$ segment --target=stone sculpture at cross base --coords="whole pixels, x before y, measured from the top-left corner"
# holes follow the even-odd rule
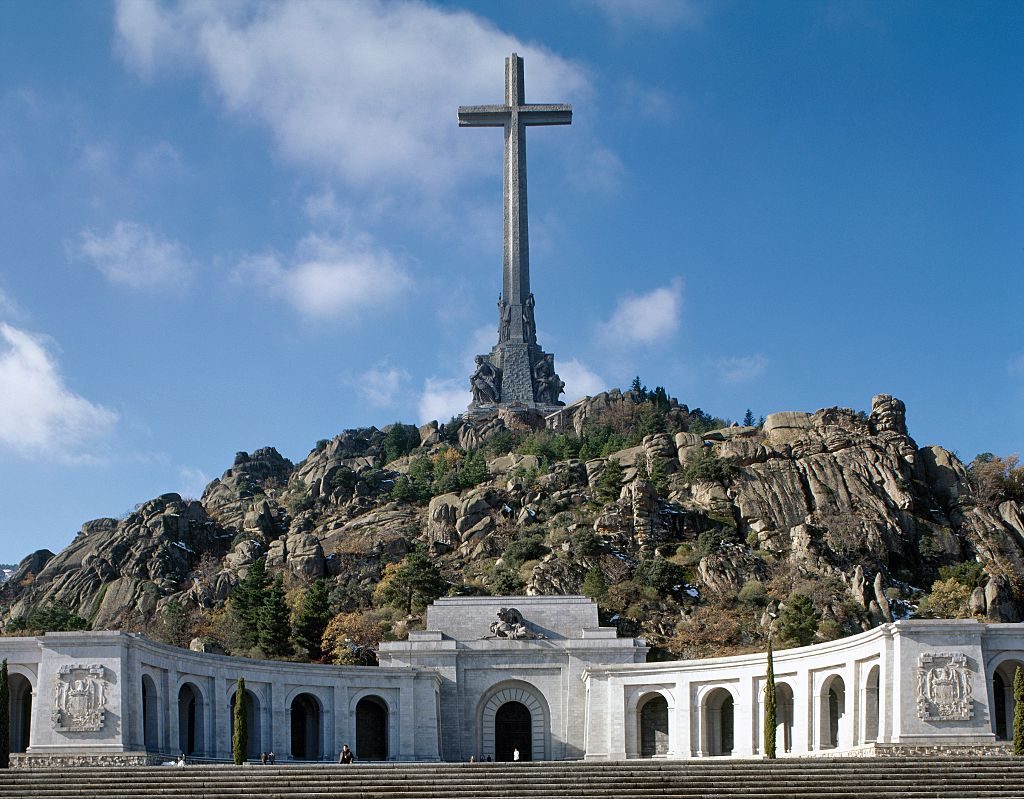
[[[537,343],[534,296],[530,289],[528,232],[525,128],[529,126],[571,124],[570,105],[525,104],[523,60],[513,53],[506,61],[505,105],[459,107],[459,124],[463,127],[503,127],[505,132],[504,182],[504,244],[503,289],[498,302],[498,342],[489,354],[476,357],[476,369],[470,379],[473,399],[466,416],[472,418],[494,415],[499,407],[536,411],[545,415],[565,405],[558,397],[564,392],[564,384],[555,371],[553,355],[544,351]]]

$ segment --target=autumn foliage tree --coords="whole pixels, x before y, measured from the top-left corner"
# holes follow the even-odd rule
[[[340,613],[333,617],[327,625],[322,637],[321,648],[331,662],[342,665],[376,665],[376,651],[384,635],[384,629],[372,612]]]

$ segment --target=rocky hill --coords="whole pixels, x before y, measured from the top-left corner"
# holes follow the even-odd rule
[[[799,641],[794,631],[802,621],[810,641],[833,638],[912,614],[977,616],[996,621],[1018,621],[1024,608],[1024,516],[1018,495],[980,492],[976,480],[953,454],[938,446],[918,447],[907,431],[903,402],[886,395],[874,397],[870,413],[838,408],[770,414],[760,425],[726,426],[657,392],[639,390],[588,397],[545,421],[514,411],[470,422],[349,430],[317,445],[299,465],[269,447],[236,456],[233,464],[194,501],[170,493],[141,504],[124,518],[90,520],[64,552],[30,554],[0,589],[0,608],[8,635],[63,625],[139,630],[166,637],[168,610],[185,611],[185,627],[170,639],[198,637],[238,652],[240,644],[230,633],[230,597],[253,564],[262,558],[270,575],[281,574],[294,611],[313,582],[326,579],[332,613],[368,615],[385,635],[400,635],[418,621],[416,602],[390,609],[380,588],[414,549],[429,555],[451,593],[586,593],[598,599],[607,620],[654,643],[658,654],[688,657],[761,648],[771,630]]]

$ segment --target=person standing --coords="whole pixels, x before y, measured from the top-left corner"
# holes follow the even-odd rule
[[[520,759],[520,753],[517,747],[514,747],[513,752],[513,761],[517,763]]]
[[[354,755],[353,753],[346,743],[342,748],[339,759],[339,763],[347,765],[354,763]]]

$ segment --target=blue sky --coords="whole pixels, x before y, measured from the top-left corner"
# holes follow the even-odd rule
[[[195,496],[242,451],[270,444],[298,462],[318,440],[353,426],[446,418],[466,405],[472,356],[494,344],[501,265],[501,133],[457,128],[457,106],[498,102],[503,96],[503,60],[513,49],[525,58],[527,102],[572,102],[573,126],[531,129],[528,137],[532,277],[541,345],[553,352],[571,399],[641,377],[690,405],[727,417],[841,405],[865,410],[876,393],[892,393],[907,402],[910,431],[920,445],[940,443],[968,460],[979,452],[1024,453],[1024,155],[1024,7],[1020,3],[858,2],[779,3],[570,0],[560,3],[154,3],[0,3],[0,562],[69,543],[85,519],[120,514],[166,490]]]

